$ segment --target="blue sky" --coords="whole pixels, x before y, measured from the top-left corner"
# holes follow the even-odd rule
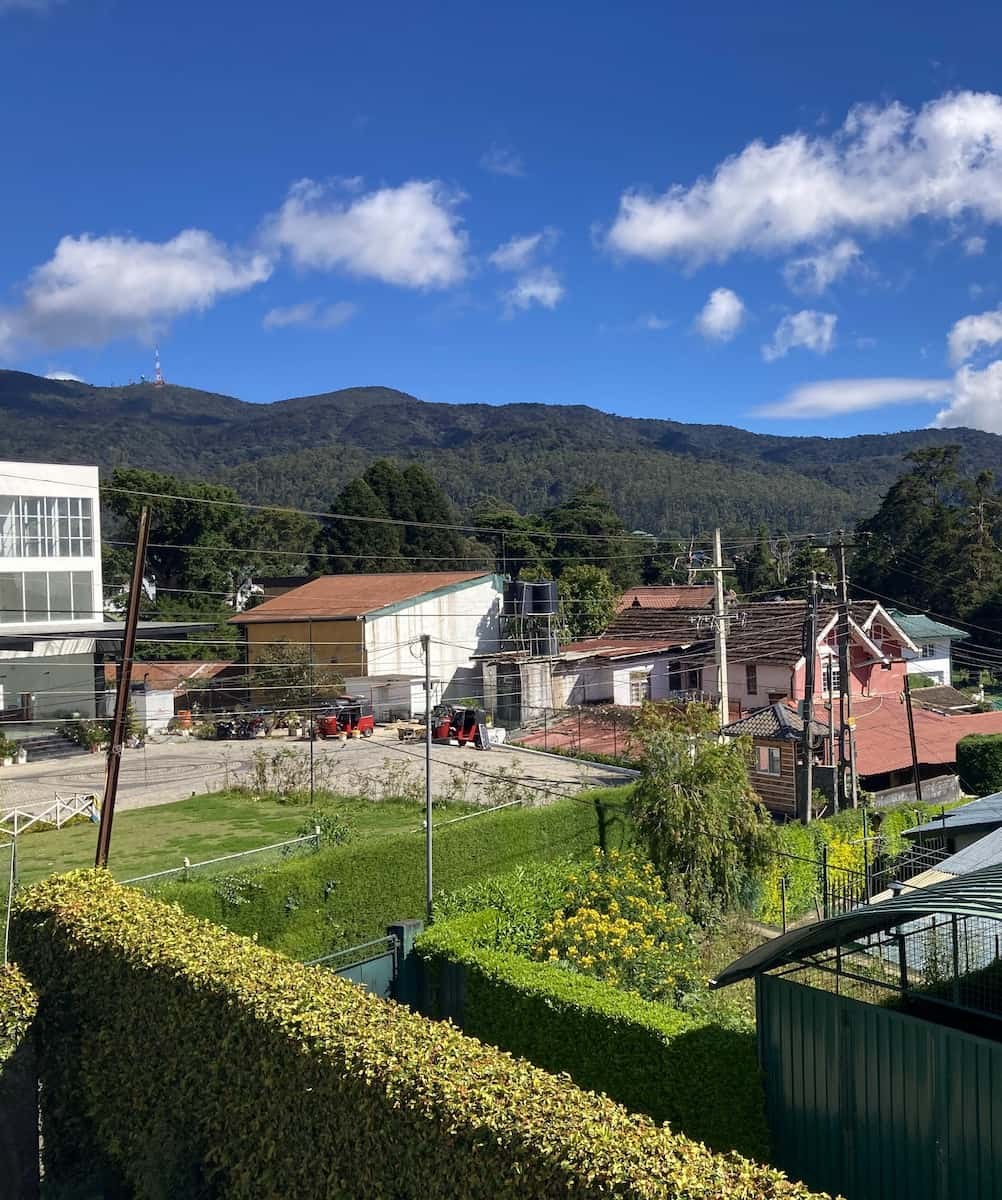
[[[159,342],[168,380],[261,401],[376,383],[440,401],[583,403],[626,415],[736,424],[768,432],[842,434],[958,423],[1002,432],[1002,98],[997,63],[1002,11],[985,3],[860,5],[460,4],[353,6],[301,2],[144,5],[113,0],[0,0],[4,185],[0,190],[0,366],[121,384],[151,371],[153,342]]]

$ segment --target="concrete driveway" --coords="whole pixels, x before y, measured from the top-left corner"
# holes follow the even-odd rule
[[[125,751],[120,774],[118,809],[127,810],[176,801],[193,795],[251,781],[263,771],[270,785],[308,785],[310,742],[277,736],[246,741],[203,741],[173,737],[148,742],[145,749]],[[488,805],[502,803],[525,792],[542,802],[590,788],[628,783],[630,776],[610,768],[506,746],[486,751],[438,745],[432,748],[432,795]],[[423,795],[424,745],[398,742],[394,729],[379,729],[371,740],[314,742],[314,777],[316,786],[377,799],[399,794]],[[103,792],[105,756],[84,754],[58,761],[0,769],[0,811],[18,808],[33,810],[53,802],[56,794]]]

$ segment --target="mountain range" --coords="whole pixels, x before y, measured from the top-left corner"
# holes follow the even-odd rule
[[[144,467],[189,478],[230,484],[245,500],[327,510],[345,483],[378,457],[420,462],[433,472],[464,515],[485,494],[510,503],[521,511],[540,511],[594,482],[602,485],[629,526],[677,536],[718,524],[731,533],[753,529],[762,521],[773,531],[806,532],[849,526],[876,509],[881,496],[901,471],[903,454],[920,447],[959,444],[966,474],[989,468],[1002,477],[1002,436],[965,428],[832,438],[761,435],[734,427],[621,417],[583,406],[451,404],[427,402],[388,387],[356,387],[262,404],[176,385],[103,387],[0,370],[0,456],[14,460],[95,463],[106,470],[122,465]]]

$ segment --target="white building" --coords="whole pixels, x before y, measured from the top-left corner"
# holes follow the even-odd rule
[[[497,648],[503,582],[496,574],[481,572],[412,572],[414,573],[326,575],[275,597],[231,619],[244,631],[247,663],[251,666],[267,657],[267,646],[283,642],[311,645],[315,665],[334,666],[345,681],[345,691],[370,697],[378,719],[424,713],[424,662],[419,639],[424,633],[431,637],[432,705],[439,700],[480,699],[484,690],[481,669],[474,656]]]
[[[94,638],[86,634],[103,619],[98,468],[36,463],[0,462],[0,721],[5,713],[25,718],[47,719],[78,714],[95,714]],[[39,635],[38,642],[28,642],[24,635]]]
[[[952,642],[969,638],[968,633],[932,619],[924,614],[906,614],[891,608],[890,613],[896,623],[916,645],[917,650],[903,649],[907,673],[911,675],[926,675],[939,685],[952,686]]]

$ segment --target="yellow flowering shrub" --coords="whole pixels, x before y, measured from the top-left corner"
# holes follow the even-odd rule
[[[634,853],[595,851],[591,865],[568,875],[563,905],[544,926],[534,951],[536,959],[564,965],[626,991],[636,992],[648,999],[674,1003],[699,984],[699,954],[694,923],[668,899],[653,866]]]

